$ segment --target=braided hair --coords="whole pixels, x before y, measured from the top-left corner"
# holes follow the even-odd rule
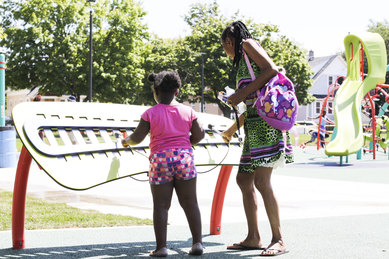
[[[156,73],[151,73],[148,77],[148,81],[154,82],[154,89],[157,89],[162,92],[169,93],[173,93],[178,89],[181,87],[181,80],[178,73],[175,71],[162,71],[162,72],[155,74]]]
[[[243,22],[239,21],[236,21],[227,26],[224,30],[221,36],[221,39],[223,43],[225,41],[227,37],[233,40],[235,40],[235,53],[233,61],[233,66],[237,67],[241,58],[242,52],[242,46],[241,46],[243,39],[253,38],[252,37],[246,26]]]

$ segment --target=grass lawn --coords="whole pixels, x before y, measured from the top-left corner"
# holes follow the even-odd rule
[[[303,134],[299,135],[298,141],[298,145],[299,145],[311,139],[311,135],[309,134]],[[293,134],[290,134],[292,145],[295,145],[295,140]],[[317,141],[317,138],[313,143],[309,143],[308,146],[312,146],[316,145]],[[330,142],[331,140],[331,134],[329,137],[325,139],[326,142]]]
[[[109,214],[105,214],[90,210],[83,210],[71,207],[63,203],[57,203],[47,202],[41,199],[27,196],[26,202],[25,219],[25,228],[29,230],[36,229],[76,228],[103,227],[143,225],[152,225],[152,220],[147,219],[143,219],[127,216]],[[12,193],[0,190],[0,231],[9,230],[11,229],[12,206]]]
[[[23,145],[20,139],[20,138],[17,137],[16,140],[16,148],[17,152],[20,152],[22,148]]]

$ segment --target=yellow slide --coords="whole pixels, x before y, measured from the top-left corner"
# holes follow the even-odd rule
[[[375,88],[377,84],[384,83],[386,74],[387,58],[386,50],[384,41],[380,35],[376,33],[366,32],[358,35],[350,35],[346,36],[344,41],[348,70],[346,79],[341,86],[336,94],[335,101],[334,114],[337,131],[336,136],[326,147],[325,152],[328,155],[347,155],[358,152],[363,144],[363,134],[361,116],[361,102],[367,92]],[[362,45],[368,65],[367,75],[363,81],[360,73],[360,60],[361,54],[360,50]]]

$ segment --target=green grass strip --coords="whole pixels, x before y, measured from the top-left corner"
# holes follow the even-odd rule
[[[148,219],[142,219],[134,217],[110,214],[105,214],[91,210],[85,210],[74,208],[63,203],[59,203],[47,202],[42,199],[27,196],[26,202],[25,219],[25,226],[26,230],[39,229],[78,228],[106,227],[123,226],[146,225],[152,225],[152,220]],[[9,230],[11,229],[12,207],[12,193],[3,191],[0,190],[0,231]]]

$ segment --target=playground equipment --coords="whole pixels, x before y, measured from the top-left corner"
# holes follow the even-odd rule
[[[16,129],[24,146],[20,156],[15,179],[12,218],[13,248],[24,248],[24,228],[26,191],[30,166],[33,159],[55,182],[64,187],[73,190],[85,190],[115,180],[148,172],[149,162],[148,158],[150,154],[148,138],[139,145],[126,148],[122,146],[119,136],[131,134],[138,125],[140,116],[148,107],[143,106],[91,103],[71,103],[27,102],[19,104],[14,108],[12,113]],[[210,234],[221,234],[221,217],[226,188],[233,165],[238,165],[241,151],[241,144],[235,135],[229,144],[225,143],[219,132],[225,130],[234,122],[224,117],[200,113],[199,120],[205,125],[212,124],[212,129],[206,129],[206,136],[202,141],[193,147],[196,166],[222,165],[215,189],[210,222]],[[44,132],[43,138],[38,134]]]
[[[369,92],[365,98],[365,102],[369,103],[369,105],[366,105],[362,108],[370,109],[371,123],[371,128],[365,128],[366,131],[371,131],[371,135],[365,132],[364,135],[365,140],[370,141],[370,149],[368,150],[364,149],[364,152],[369,151],[373,153],[373,160],[376,156],[376,149],[375,151],[376,142],[380,146],[386,151],[389,141],[388,136],[389,138],[388,131],[388,117],[384,115],[389,105],[389,94],[383,88],[389,88],[389,85],[380,84],[375,88],[375,92],[372,96]],[[383,95],[385,99],[385,103],[379,108],[378,115],[374,115],[377,113],[375,106],[374,100],[381,95]],[[381,138],[381,131],[383,126],[387,127],[386,128],[387,134],[385,138]],[[389,71],[389,65],[386,70]]]
[[[389,126],[389,119],[387,116],[383,116],[376,119],[376,123],[375,134],[364,134],[365,140],[373,144],[371,145],[369,150],[364,149],[364,153],[368,151],[373,152],[375,158],[375,144],[378,144],[386,153],[386,150],[389,144],[389,130],[388,132]],[[386,133],[385,137],[382,137],[381,135],[383,127],[387,128],[386,129]]]
[[[367,93],[375,88],[377,85],[385,82],[386,66],[387,55],[384,41],[380,35],[376,33],[365,32],[357,36],[351,34],[345,37],[344,43],[348,70],[347,71],[347,76],[343,83],[337,92],[335,99],[335,122],[337,131],[334,139],[326,146],[325,153],[328,155],[345,156],[359,151],[363,144],[363,133],[361,117],[361,104],[362,100]],[[365,77],[363,70],[363,52],[365,52],[368,66],[368,72]]]
[[[324,110],[333,111],[333,107],[327,107],[328,105],[328,101],[330,100],[334,101],[335,99],[335,95],[340,86],[339,82],[342,78],[342,82],[344,80],[344,76],[339,76],[335,81],[335,82],[328,87],[328,92],[327,96],[323,99],[321,107],[322,107],[321,110],[319,119],[318,128],[317,133],[318,131],[318,136],[316,146],[317,144],[317,150],[319,150],[322,142],[327,143],[329,143],[324,140],[321,140],[319,136],[322,131],[323,131],[326,136],[333,133],[333,132],[325,130],[327,129],[322,129],[321,124],[323,118],[323,114]],[[334,128],[335,130],[335,125]]]

